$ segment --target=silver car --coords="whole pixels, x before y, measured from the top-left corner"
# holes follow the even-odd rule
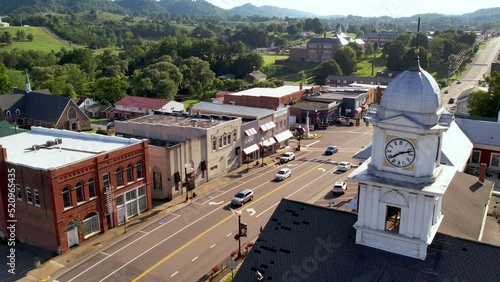
[[[248,189],[243,189],[245,190],[242,190],[235,195],[231,201],[231,204],[235,206],[241,206],[250,201],[253,200],[254,196],[254,194],[252,190]]]

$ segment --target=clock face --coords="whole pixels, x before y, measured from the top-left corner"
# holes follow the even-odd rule
[[[415,150],[414,146],[411,142],[406,139],[402,138],[394,138],[387,143],[385,147],[385,157],[388,163],[395,167],[401,168],[405,168],[409,166],[414,162],[415,158]]]

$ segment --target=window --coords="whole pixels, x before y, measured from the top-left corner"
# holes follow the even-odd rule
[[[62,190],[62,195],[64,208],[67,208],[72,207],[71,202],[71,196],[69,187],[67,187]]]
[[[494,167],[499,168],[500,166],[500,154],[496,153],[492,153],[491,156],[491,166]]]
[[[29,187],[26,187],[26,194],[27,202],[30,204],[34,203],[33,202],[31,190]]]
[[[86,216],[86,217],[83,221],[83,226],[84,234],[85,238],[89,237],[95,234],[100,232],[100,229],[99,218],[98,214],[94,212]]]
[[[77,203],[80,203],[85,201],[83,189],[83,184],[82,182],[78,182],[75,187],[75,188]]]
[[[130,163],[127,167],[127,182],[129,183],[133,182],[133,169],[131,164]]]
[[[386,211],[386,217],[385,230],[394,233],[399,233],[400,220],[401,214],[401,208],[391,206],[387,206]]]
[[[39,193],[37,189],[35,189],[33,190],[34,198],[34,202],[35,206],[40,207],[40,198]]]
[[[137,179],[139,179],[143,178],[142,163],[140,160],[138,163],[137,161],[136,169]]]
[[[219,140],[219,148],[223,147],[222,146],[222,137],[220,137]]]
[[[23,200],[22,195],[22,190],[19,184],[16,184],[17,197],[17,201],[18,200],[22,201]]]
[[[117,187],[123,186],[124,185],[123,180],[123,173],[121,168],[117,168],[115,172],[116,183]]]
[[[227,144],[227,136],[223,136],[223,145],[226,146]]]
[[[76,119],[77,115],[76,114],[76,110],[74,108],[70,108],[68,111],[68,119]]]
[[[105,190],[106,188],[106,192],[109,188],[110,184],[109,173],[105,173],[104,175],[103,173],[103,186]]]
[[[161,172],[157,171],[156,172],[154,168],[153,171],[153,188],[161,191],[162,189],[162,185]]]
[[[481,155],[481,151],[473,151],[471,155],[470,163],[473,164],[478,164],[480,163]]]
[[[236,142],[237,138],[237,130],[234,130],[233,133],[233,142]]]
[[[216,141],[214,138],[212,141],[212,151],[215,151],[216,149]]]
[[[91,199],[95,197],[96,197],[95,181],[94,178],[90,178],[92,179],[89,179],[88,183],[88,187],[89,197]]]
[[[231,144],[231,134],[228,134],[227,138],[228,140],[227,139],[228,144]]]
[[[5,115],[7,116],[5,117],[9,117],[7,118],[11,117],[11,112],[8,110],[7,110]]]

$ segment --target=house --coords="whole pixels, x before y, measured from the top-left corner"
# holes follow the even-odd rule
[[[255,70],[250,73],[244,76],[243,79],[244,80],[248,83],[254,83],[260,81],[265,81],[267,77],[265,74],[258,70]]]
[[[289,108],[285,107],[274,110],[236,105],[226,104],[220,104],[205,102],[200,102],[192,107],[191,113],[202,114],[206,114],[214,116],[229,116],[240,117],[242,121],[240,136],[242,152],[242,163],[248,163],[263,156],[275,153],[279,148],[283,148],[289,144],[289,139],[294,135],[290,132],[289,113]]]
[[[85,112],[85,109],[93,105],[97,103],[91,98],[87,97],[79,97],[76,102],[77,106],[82,110]]]
[[[468,98],[472,92],[482,91],[486,93],[487,91],[488,93],[488,88],[486,87],[477,87],[477,86],[465,90],[458,96],[456,100],[456,104],[455,115],[458,116],[469,116],[469,110]]]
[[[90,127],[90,120],[80,108],[76,105],[74,101],[67,97],[51,95],[49,91],[15,91],[14,94],[6,95],[0,95],[0,107],[5,119],[11,123],[16,123],[18,127],[29,128],[32,126],[40,126],[48,128],[69,129],[67,130],[79,131]]]
[[[162,99],[143,97],[126,95],[126,96],[115,103],[115,108],[113,111],[114,117],[119,118],[131,118],[145,115],[149,115],[154,113],[154,111],[175,112],[184,112],[184,106],[183,104],[173,100]]]
[[[86,108],[85,107],[85,112],[88,117],[93,118],[111,118],[113,114],[114,107],[112,106],[106,105],[94,104],[90,106]]]
[[[337,50],[342,47],[348,45],[349,41],[342,37],[335,37],[329,38],[323,37],[325,38],[313,38],[308,41],[306,46],[307,50],[307,62],[318,62],[325,61],[329,60],[333,58]]]
[[[473,145],[472,150],[466,171],[472,174],[478,174],[482,163],[486,164],[488,172],[489,173],[497,175],[500,173],[500,122],[495,122],[460,118],[456,118],[456,123],[467,136]]]
[[[24,243],[37,246],[61,254],[93,236],[125,223],[127,219],[152,208],[148,173],[148,145],[146,140],[131,139],[40,127],[32,127],[30,131],[0,138],[0,155],[1,195],[0,232],[3,238],[10,235],[5,225],[12,216],[6,214],[8,198],[15,201],[16,239]],[[11,179],[7,188],[7,179]]]
[[[215,116],[184,113],[167,113],[158,111],[153,114],[123,121],[115,121],[115,133],[119,136],[145,138],[149,139],[149,163],[148,172],[151,176],[152,183],[152,198],[161,200],[170,199],[184,195],[190,190],[194,189],[198,184],[209,181],[241,166],[242,162],[241,155],[241,118],[219,115]]]

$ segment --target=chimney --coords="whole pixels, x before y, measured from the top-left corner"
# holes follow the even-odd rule
[[[485,163],[481,163],[480,165],[479,182],[484,183],[485,177],[486,177],[487,165]]]

